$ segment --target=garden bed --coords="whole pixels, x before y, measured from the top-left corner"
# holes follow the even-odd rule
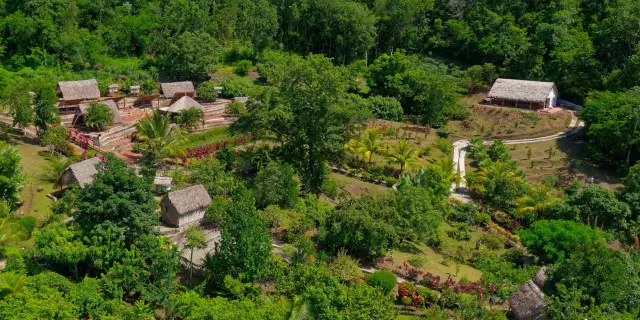
[[[475,105],[470,108],[472,112],[472,116],[467,119],[459,121],[449,121],[445,127],[450,133],[449,139],[452,141],[474,137],[482,137],[486,139],[520,139],[540,137],[554,134],[563,130],[570,124],[571,118],[571,114],[567,111],[562,111],[551,114],[544,114],[533,111],[521,109],[505,107]]]

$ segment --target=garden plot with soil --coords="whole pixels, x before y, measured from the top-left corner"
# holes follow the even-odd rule
[[[590,163],[585,157],[585,142],[576,137],[541,142],[508,146],[508,151],[512,158],[517,164],[519,170],[523,171],[529,182],[540,183],[546,180],[560,187],[568,187],[574,180],[578,179],[584,184],[588,183],[592,176],[593,182],[609,189],[617,189],[622,186],[620,179],[613,168],[605,168]]]
[[[552,114],[544,114],[528,110],[504,107],[475,105],[470,107],[472,114],[470,117],[464,120],[449,121],[445,127],[445,131],[449,132],[449,140],[453,141],[475,137],[481,137],[485,139],[520,139],[540,137],[554,134],[560,132],[570,125],[571,119],[571,114],[567,111],[563,110]]]

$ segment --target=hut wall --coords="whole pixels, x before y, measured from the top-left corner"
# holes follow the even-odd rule
[[[179,225],[179,214],[176,208],[171,204],[169,200],[166,197],[162,200],[161,205],[162,214],[161,216],[161,220],[170,225],[178,227]]]
[[[196,223],[200,221],[204,218],[205,214],[206,208],[202,208],[204,209],[194,210],[179,216],[178,227],[181,227],[190,224]]]

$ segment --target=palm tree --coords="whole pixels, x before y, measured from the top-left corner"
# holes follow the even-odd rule
[[[141,143],[140,145],[144,155],[147,159],[154,163],[161,162],[168,162],[174,156],[180,156],[184,154],[184,150],[180,149],[180,145],[184,140],[184,132],[170,121],[170,117],[161,114],[157,109],[151,117],[143,119],[136,123],[137,134],[137,138]]]
[[[181,127],[189,131],[194,130],[202,120],[204,113],[202,110],[195,108],[189,108],[187,109],[181,110],[177,116],[176,121]]]
[[[503,181],[507,179],[524,180],[513,168],[510,164],[501,161],[497,161],[492,163],[492,165],[482,167],[480,171],[473,173],[469,174],[466,179],[468,183],[469,188],[475,190],[479,192],[484,192],[484,185],[486,181],[497,180],[501,180]]]
[[[28,234],[24,230],[22,226],[16,223],[10,221],[9,218],[4,218],[0,220],[0,244],[4,249],[5,245],[15,243],[24,240],[28,239]]]
[[[548,209],[552,206],[560,202],[560,198],[554,194],[554,190],[546,185],[541,185],[536,188],[531,188],[525,196],[521,197],[516,200],[517,207],[516,212],[517,215],[528,220],[534,219],[541,216],[546,216]]]
[[[412,145],[412,143],[406,140],[401,140],[399,143],[393,146],[393,150],[391,154],[387,155],[387,158],[390,163],[396,163],[400,165],[400,172],[402,173],[405,167],[411,167],[420,164],[420,159],[418,156],[418,152]]]
[[[26,292],[26,278],[22,275],[16,274],[9,272],[4,272],[0,277],[0,298],[7,296],[12,296],[18,293]]]
[[[386,143],[382,141],[382,134],[376,129],[371,129],[366,131],[364,135],[359,139],[358,144],[358,148],[360,152],[364,154],[364,157],[368,159],[368,163],[371,164],[372,156],[375,153],[380,153],[382,149],[386,144]]]
[[[88,127],[92,128],[96,128],[102,130],[106,126],[113,124],[113,115],[111,110],[108,106],[100,104],[92,104],[89,108],[85,117],[85,123]]]

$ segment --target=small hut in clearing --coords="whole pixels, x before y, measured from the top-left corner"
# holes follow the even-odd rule
[[[78,101],[93,100],[98,100],[100,97],[100,92],[97,81],[94,78],[89,80],[73,81],[66,81],[58,82],[57,87],[57,95],[67,104],[66,102]]]
[[[113,124],[118,124],[122,123],[122,116],[119,110],[118,109],[117,104],[112,100],[106,100],[96,103],[99,104],[107,106],[111,111],[113,119]],[[91,104],[82,104],[78,105],[77,115],[80,116],[86,116],[89,108],[90,108]]]
[[[119,87],[121,87],[117,84],[112,84],[108,86],[108,89],[109,93],[117,93],[119,91]]]
[[[59,184],[62,186],[68,186],[74,183],[78,182],[80,187],[83,188],[87,185],[93,183],[93,177],[98,173],[98,169],[95,167],[102,161],[95,157],[71,165],[63,172],[60,178]]]
[[[188,96],[183,96],[178,100],[165,109],[163,108],[166,112],[173,113],[180,113],[180,111],[185,110],[192,108],[195,108],[204,112],[204,107],[192,98]]]
[[[133,94],[139,94],[140,92],[140,86],[136,86],[138,85],[134,86],[130,86],[130,93]]]
[[[543,320],[547,318],[545,314],[541,312],[548,304],[544,299],[544,295],[542,289],[546,280],[546,268],[542,267],[536,274],[533,279],[528,281],[512,294],[509,298],[509,306],[516,320]]]
[[[168,193],[161,202],[162,215],[161,218],[165,223],[175,227],[182,227],[189,224],[196,223],[203,219],[206,211],[212,200],[205,188],[201,185],[195,185],[184,189]]]
[[[507,79],[499,78],[495,82],[490,91],[488,97],[493,104],[510,106],[533,109],[543,109],[555,107],[557,101],[558,91],[554,82],[547,82]]]
[[[161,88],[162,94],[168,99],[174,100],[179,98],[183,96],[187,96],[194,97],[195,95],[195,89],[193,83],[190,81],[183,81],[185,82],[162,83]]]

